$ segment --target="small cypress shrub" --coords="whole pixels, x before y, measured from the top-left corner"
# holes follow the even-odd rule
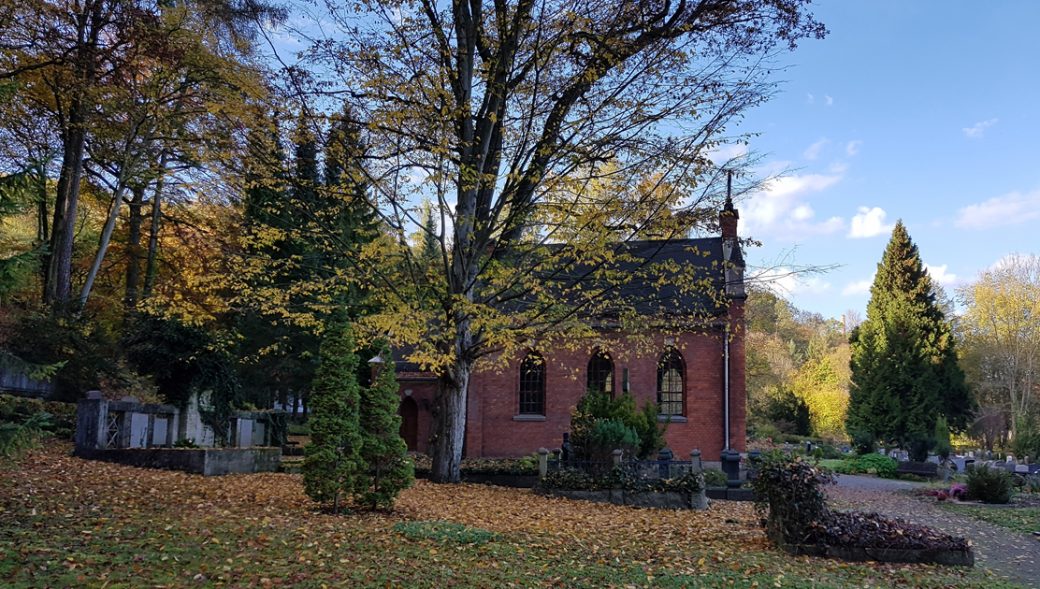
[[[968,471],[967,488],[969,497],[986,503],[1003,504],[1010,502],[1012,486],[1012,477],[1007,471],[982,465],[974,467]]]
[[[310,404],[311,443],[306,447],[302,469],[305,492],[315,501],[338,512],[342,503],[356,487],[356,482],[363,465],[360,453],[362,440],[359,424],[359,388],[356,375],[358,359],[354,351],[354,338],[348,322],[343,317],[336,317],[331,321],[320,347],[320,364],[313,383]]]
[[[391,507],[400,491],[410,486],[414,480],[414,466],[407,456],[407,444],[400,435],[401,419],[397,412],[399,403],[399,389],[389,348],[384,343],[380,348],[379,355],[387,360],[371,386],[361,391],[361,430],[362,438],[361,457],[366,466],[365,474],[357,479],[356,498],[359,503],[374,509],[387,509]]]

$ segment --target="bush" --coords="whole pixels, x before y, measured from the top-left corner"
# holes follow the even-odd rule
[[[970,469],[967,476],[967,487],[969,497],[986,503],[1005,504],[1011,500],[1012,479],[1010,474],[1006,470],[991,468],[983,464]]]
[[[833,483],[833,476],[798,457],[792,459],[779,452],[771,452],[758,457],[756,467],[757,475],[752,484],[756,495],[756,510],[762,515],[767,517],[767,533],[774,541],[796,544],[812,543],[807,541],[816,527],[825,523],[828,513],[824,494],[820,485]]]
[[[934,437],[935,440],[934,449],[935,454],[943,460],[948,459],[952,451],[950,440],[950,431],[945,416],[940,415],[936,422]]]
[[[592,491],[620,489],[631,492],[667,492],[698,493],[706,487],[703,474],[689,471],[679,476],[670,478],[652,478],[642,477],[623,467],[616,467],[605,475],[597,476],[578,469],[563,469],[549,473],[539,481],[540,488],[579,491]]]
[[[44,401],[39,399],[0,394],[0,422],[7,422],[20,425],[39,413],[45,413],[50,416],[41,426],[44,432],[52,434],[61,439],[72,440],[75,431],[76,421],[76,404],[53,401]]]
[[[834,467],[834,471],[841,474],[875,474],[880,477],[885,478],[895,478],[898,466],[898,462],[892,458],[875,453],[872,453],[845,459],[842,463]]]
[[[17,457],[24,451],[37,445],[42,437],[46,435],[51,416],[43,412],[39,412],[20,423],[0,421],[0,456],[7,458]]]
[[[589,391],[582,397],[571,418],[571,443],[578,458],[588,460],[609,460],[611,451],[622,446],[604,449],[598,445],[609,441],[607,429],[597,431],[598,439],[590,438],[598,422],[610,420],[618,421],[631,430],[635,437],[635,443],[626,443],[625,449],[630,449],[640,458],[653,457],[664,445],[664,435],[666,424],[662,425],[657,422],[657,408],[655,403],[649,402],[639,411],[633,397],[627,393],[613,397],[603,392]],[[609,435],[613,435],[620,441],[629,441],[628,435],[621,435],[615,426],[599,426],[612,430]]]
[[[852,444],[857,454],[864,455],[876,454],[877,440],[873,433],[868,431],[855,431],[851,433]]]
[[[722,471],[718,469],[704,469],[703,474],[706,486],[711,487],[726,487],[728,479],[726,474]]]
[[[759,459],[758,476],[753,483],[756,494],[756,508],[761,515],[768,515],[764,520],[770,540],[781,544],[876,548],[969,550],[969,545],[964,538],[955,537],[897,519],[891,520],[876,514],[865,514],[853,512],[833,512],[827,507],[821,485],[832,483],[831,475],[798,458],[791,459],[779,453],[770,453]]]

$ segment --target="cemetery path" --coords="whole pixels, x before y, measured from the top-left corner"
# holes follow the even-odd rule
[[[973,543],[976,559],[976,566],[988,569],[998,576],[1021,584],[1026,587],[1037,587],[1040,579],[1040,540],[1011,530],[943,509],[930,500],[914,497],[908,494],[891,490],[835,485],[827,491],[832,505],[839,509],[853,509],[861,511],[874,511],[890,517],[898,517],[916,523],[929,526],[947,533],[968,538]]]
[[[926,483],[881,478],[873,476],[840,474],[836,476],[836,484],[841,487],[846,487],[865,490],[886,491],[904,490],[916,488],[928,484]]]

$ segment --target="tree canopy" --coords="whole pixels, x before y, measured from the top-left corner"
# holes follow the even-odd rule
[[[904,225],[900,220],[895,226],[875,276],[865,321],[853,331],[850,340],[852,350],[850,402],[846,426],[853,436],[868,434],[878,440],[898,444],[910,450],[917,459],[922,459],[933,443],[936,419],[942,414],[952,429],[963,430],[969,423],[975,408],[974,401],[957,360],[955,341],[950,324],[937,301],[936,290]]]

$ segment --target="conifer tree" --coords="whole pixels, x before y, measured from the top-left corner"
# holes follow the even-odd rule
[[[358,366],[358,359],[354,351],[354,338],[349,324],[341,312],[331,321],[320,348],[320,362],[311,393],[311,443],[306,447],[303,468],[304,487],[307,495],[338,513],[342,501],[353,492],[363,468],[361,456],[362,438],[359,426],[359,414],[360,396],[356,373]]]
[[[400,434],[401,419],[397,412],[399,404],[399,388],[396,379],[392,356],[389,348],[385,343],[380,346],[379,355],[385,362],[371,386],[363,390],[361,397],[361,427],[363,440],[361,456],[368,470],[357,480],[356,495],[357,503],[373,508],[391,508],[398,493],[412,484],[414,477],[413,465],[407,457],[407,446]]]
[[[853,331],[850,340],[852,350],[850,400],[846,423],[848,432],[857,440],[869,437],[899,445],[909,450],[914,459],[923,460],[933,443],[936,420],[942,414],[953,429],[964,429],[974,408],[974,403],[957,362],[951,328],[936,298],[935,288],[905,227],[900,220],[896,225],[874,279],[865,322]]]

